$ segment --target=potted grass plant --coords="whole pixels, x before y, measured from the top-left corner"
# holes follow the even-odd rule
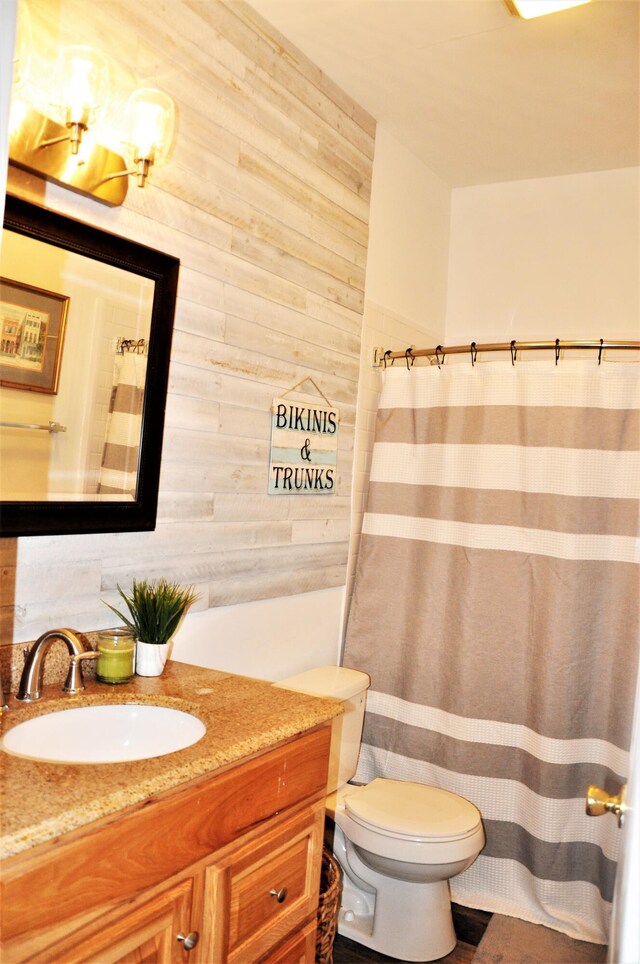
[[[142,676],[158,676],[162,673],[168,654],[170,642],[187,609],[198,597],[192,586],[184,587],[164,579],[153,581],[133,579],[131,594],[127,595],[118,585],[118,590],[127,607],[127,615],[108,603],[105,603],[125,624],[137,638],[136,651],[136,674]]]

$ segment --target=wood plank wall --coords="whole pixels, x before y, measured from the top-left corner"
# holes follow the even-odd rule
[[[163,575],[199,586],[203,608],[344,585],[349,537],[354,432],[375,129],[374,121],[245,3],[186,0],[29,0],[35,45],[33,82],[46,91],[46,76],[60,43],[81,42],[101,47],[113,61],[114,105],[105,121],[116,143],[125,96],[134,86],[159,86],[175,97],[179,115],[178,139],[171,161],[140,191],[132,181],[124,206],[114,210],[11,169],[8,190],[178,256],[181,266],[163,455],[158,527],[150,533],[32,538],[0,542],[7,586],[14,586],[3,606],[3,641],[30,639],[53,624],[88,629],[108,624],[100,599],[113,599],[116,582],[127,587],[132,577]],[[336,493],[332,496],[267,497],[271,400],[308,375],[341,410]]]

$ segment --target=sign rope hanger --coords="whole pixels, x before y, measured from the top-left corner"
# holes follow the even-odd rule
[[[292,393],[298,390],[303,385],[309,381],[318,395],[319,394],[325,401],[328,407],[332,408],[335,407],[322,390],[311,376],[306,376],[281,395],[280,398],[285,398]]]

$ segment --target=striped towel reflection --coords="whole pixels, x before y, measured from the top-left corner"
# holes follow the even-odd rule
[[[126,494],[135,500],[137,484],[137,476],[147,360],[146,356],[127,352],[116,357],[104,448],[98,490],[99,494]]]

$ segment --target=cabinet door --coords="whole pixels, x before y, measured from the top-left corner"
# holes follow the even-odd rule
[[[93,926],[94,933],[79,943],[68,946],[59,944],[47,950],[46,956],[34,960],[62,961],[66,964],[175,964],[186,964],[189,960],[188,952],[184,950],[184,942],[178,940],[178,935],[188,936],[189,930],[193,879],[187,879],[144,903],[131,912],[104,926],[97,920]]]
[[[316,949],[316,936],[317,928],[316,921],[314,920],[301,930],[297,932],[282,945],[262,960],[261,964],[311,964],[315,961]]]
[[[230,964],[248,964],[264,958],[290,935],[315,919],[318,906],[324,822],[324,800],[270,830],[266,829],[262,837],[236,849],[205,871],[205,923],[202,930],[208,935],[201,951],[203,961],[224,961]],[[289,956],[282,960],[297,960]]]

